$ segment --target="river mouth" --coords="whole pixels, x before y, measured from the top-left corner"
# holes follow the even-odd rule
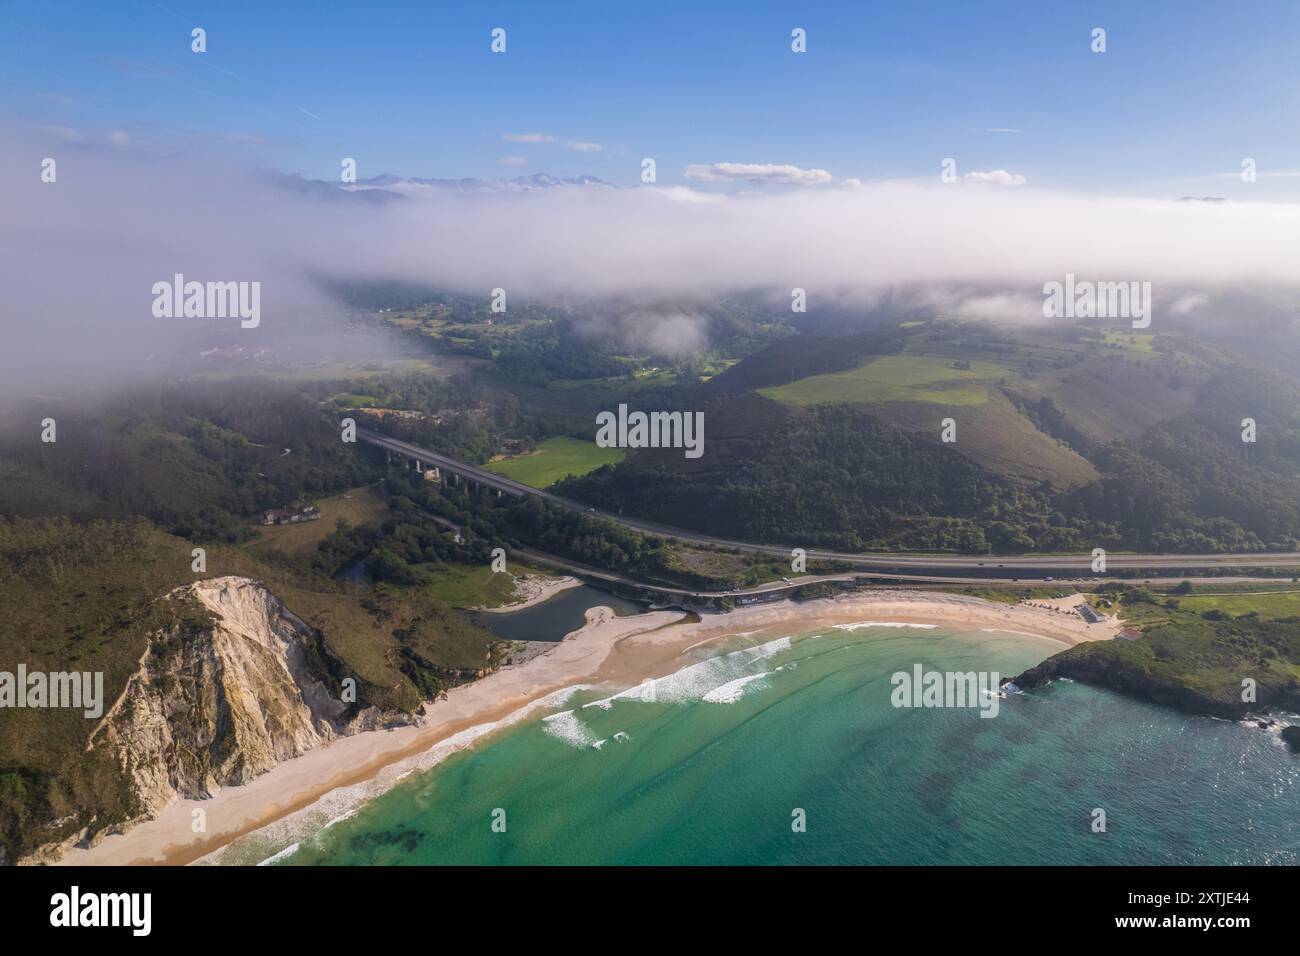
[[[461,611],[463,615],[501,640],[558,642],[568,634],[584,625],[587,611],[596,606],[610,606],[619,617],[643,613],[647,610],[642,604],[622,598],[593,586],[585,584],[575,588],[569,588],[538,604],[509,613],[490,613],[475,611]]]
[[[545,601],[516,611],[488,612],[458,609],[458,613],[500,640],[558,642],[568,634],[585,625],[587,610],[599,606],[610,606],[619,617],[645,613],[647,608],[644,604],[629,600],[588,584],[584,584],[559,592]],[[367,585],[366,570],[367,561],[363,558],[337,573],[335,579],[359,586]]]

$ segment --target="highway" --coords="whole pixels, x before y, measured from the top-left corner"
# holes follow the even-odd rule
[[[1092,554],[987,556],[845,552],[808,548],[808,559],[845,562],[857,573],[873,577],[913,579],[930,583],[968,583],[977,579],[993,583],[1025,583],[1051,576],[1064,584],[1069,577],[1095,582],[1113,580],[1105,574],[1092,573]],[[602,511],[396,439],[357,427],[358,439],[421,462],[503,494],[536,496],[560,508],[606,519],[628,529],[710,547],[732,549],[790,559],[792,546],[735,541]],[[1231,576],[1221,575],[1227,569],[1295,569],[1300,576],[1300,552],[1221,554],[1107,554],[1106,573],[1117,570],[1137,572],[1156,583],[1176,583],[1184,578],[1199,581],[1196,571],[1216,570],[1221,573],[1203,579],[1220,583],[1274,581],[1278,579],[1246,574]],[[1134,580],[1132,575],[1114,580]]]

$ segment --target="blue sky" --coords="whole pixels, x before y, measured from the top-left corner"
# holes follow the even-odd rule
[[[1242,157],[1254,157],[1262,175],[1300,170],[1300,4],[1294,3],[717,3],[441,3],[202,3],[98,2],[6,4],[0,10],[0,109],[10,120],[73,129],[92,141],[113,132],[131,147],[222,151],[311,177],[336,178],[342,156],[356,157],[362,178],[383,172],[442,177],[589,173],[619,184],[635,184],[643,155],[657,158],[661,183],[682,182],[686,165],[724,162],[791,164],[864,180],[935,176],[943,157],[956,157],[959,170],[1010,169],[1037,186],[1112,192],[1186,190],[1231,195]],[[190,53],[190,29],[207,29],[208,53]],[[807,29],[808,53],[791,53],[790,30]],[[488,50],[493,27],[508,31],[505,55]],[[1107,29],[1107,53],[1090,52],[1090,31]],[[533,133],[554,137],[544,142],[509,142],[505,136]]]

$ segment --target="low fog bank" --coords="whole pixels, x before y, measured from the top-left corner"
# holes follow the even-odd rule
[[[213,346],[232,345],[319,354],[373,348],[342,332],[343,305],[325,290],[335,283],[398,280],[488,299],[493,288],[506,288],[509,301],[547,299],[616,305],[591,308],[581,327],[670,355],[706,346],[702,314],[711,298],[755,289],[775,308],[788,309],[792,288],[805,289],[810,310],[865,319],[944,313],[1007,321],[1042,322],[1042,285],[1071,273],[1085,280],[1152,282],[1154,332],[1182,321],[1267,321],[1274,332],[1294,326],[1300,206],[1274,203],[1209,203],[1099,198],[971,183],[884,182],[851,188],[835,185],[763,195],[726,196],[680,187],[603,188],[561,187],[520,194],[440,194],[381,203],[301,180],[289,189],[284,178],[195,154],[160,154],[49,141],[29,131],[8,131],[0,151],[8,175],[0,186],[0,251],[5,267],[0,374],[10,388],[56,387],[60,382],[113,381],[166,370]],[[178,275],[201,282],[260,282],[260,322],[242,329],[238,318],[156,317],[153,287]],[[44,157],[57,160],[57,181],[41,182]],[[684,309],[637,305],[672,301],[701,303]]]

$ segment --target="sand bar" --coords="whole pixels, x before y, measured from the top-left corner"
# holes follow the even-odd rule
[[[551,576],[534,574],[516,575],[514,584],[516,600],[511,603],[493,608],[481,608],[486,613],[512,613],[544,602],[568,589],[582,586],[583,582],[578,578],[570,576]]]

